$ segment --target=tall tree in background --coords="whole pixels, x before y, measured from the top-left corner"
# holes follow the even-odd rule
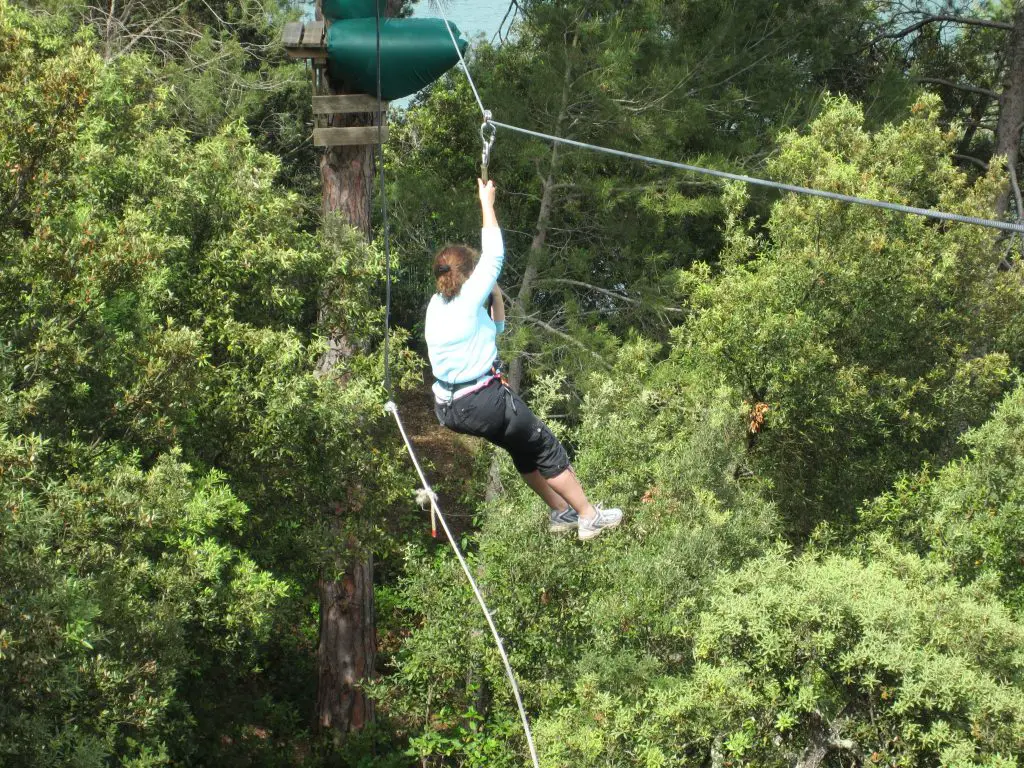
[[[376,648],[372,553],[361,551],[357,540],[344,538],[342,520],[350,511],[339,502],[332,512],[340,518],[334,528],[336,553],[334,573],[323,572],[318,581],[320,627],[318,647],[316,716],[318,726],[340,739],[350,732],[360,730],[374,719],[373,702],[358,685],[374,676]],[[357,229],[368,241],[371,237],[370,207],[373,173],[373,154],[371,145],[329,147],[320,158],[323,227],[330,228],[342,222]],[[354,341],[335,331],[328,336],[329,350],[320,364],[320,370],[327,373],[342,358],[351,354]],[[327,69],[320,74],[329,93],[345,93],[345,83],[332,83]],[[347,120],[343,124],[367,124],[366,119],[350,116],[334,116],[332,120]],[[323,21],[321,0],[316,1],[316,19]]]
[[[878,32],[871,44],[876,50],[898,62],[911,77],[942,94],[947,112],[947,120],[960,122],[964,131],[953,155],[962,162],[973,164],[985,170],[992,157],[1004,158],[1008,164],[1010,183],[1001,189],[994,202],[996,212],[1002,216],[1014,203],[1018,216],[1024,215],[1020,201],[1021,133],[1024,128],[1024,3],[1017,0],[947,0],[941,4],[919,2],[889,2],[883,4],[878,17]]]
[[[375,675],[377,643],[373,585],[373,553],[365,550],[355,538],[348,536],[334,543],[337,550],[334,573],[323,573],[318,581],[320,626],[318,650],[317,723],[339,738],[350,732],[360,730],[374,719],[374,704],[361,685]],[[331,146],[321,156],[323,227],[329,231],[341,225],[353,227],[368,241],[372,238],[371,211],[375,153],[373,145]],[[346,337],[340,329],[332,329],[328,340],[329,348],[319,367],[324,374],[353,352],[353,346],[366,340]],[[373,125],[376,117],[353,115],[334,115],[331,125]],[[334,81],[325,68],[320,76],[328,93],[353,92],[347,83]],[[343,538],[343,519],[358,510],[346,509],[340,501],[333,510],[339,517],[335,532]],[[404,0],[387,0],[386,16],[398,16],[410,5]],[[357,490],[349,494],[349,505],[360,504],[361,495]],[[340,285],[333,288],[342,292],[360,287]],[[321,0],[317,0],[317,18],[323,20]]]

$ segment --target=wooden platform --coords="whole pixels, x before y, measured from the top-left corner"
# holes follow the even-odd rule
[[[285,26],[282,36],[282,42],[289,57],[299,59],[310,59],[316,61],[326,62],[327,58],[326,37],[326,27],[324,22],[311,22],[307,24],[300,22],[292,22]]]
[[[314,121],[313,140],[315,146],[354,146],[378,143],[387,139],[388,131],[386,125],[379,133],[376,126],[336,127],[329,125],[330,115],[362,113],[367,114],[376,114],[379,106],[376,98],[365,94],[325,94],[327,56],[326,37],[327,28],[324,22],[293,22],[286,25],[282,34],[282,42],[289,58],[310,60],[313,68],[313,105]],[[384,102],[380,107],[386,112],[388,104]]]

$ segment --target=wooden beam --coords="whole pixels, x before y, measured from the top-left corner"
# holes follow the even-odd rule
[[[285,48],[287,54],[290,58],[301,59],[310,59],[327,61],[327,48],[288,47]]]
[[[363,94],[348,94],[344,95],[313,96],[313,114],[337,114],[367,112],[376,113],[379,106],[375,97]],[[386,111],[389,102],[385,101],[382,105]]]
[[[314,146],[349,146],[377,144],[378,140],[378,126],[315,128],[313,132]],[[388,129],[385,125],[382,130],[382,140],[386,141],[388,137]]]
[[[325,26],[323,22],[312,22],[305,25],[301,41],[301,45],[305,47],[321,47],[324,43]]]
[[[282,42],[285,47],[296,46],[301,42],[303,31],[303,24],[300,22],[292,22],[285,25],[282,35]]]

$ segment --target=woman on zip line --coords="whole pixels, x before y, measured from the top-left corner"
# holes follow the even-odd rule
[[[425,336],[434,378],[435,412],[441,424],[456,432],[482,437],[507,451],[526,484],[549,505],[549,531],[565,532],[577,529],[580,540],[588,540],[621,523],[622,513],[620,509],[603,509],[590,503],[573,471],[564,447],[519,397],[504,384],[496,367],[497,356],[496,335],[504,330],[504,303],[497,282],[504,260],[503,240],[494,209],[495,186],[477,179],[482,213],[482,254],[465,245],[447,245],[433,258],[437,292],[431,299],[426,313]],[[492,298],[490,314],[484,306]]]

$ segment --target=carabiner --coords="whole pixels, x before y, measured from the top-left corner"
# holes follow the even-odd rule
[[[484,115],[484,121],[481,125],[480,130],[480,135],[483,145],[481,164],[481,178],[484,182],[488,182],[488,170],[490,155],[496,136],[496,128],[491,121],[492,115],[488,109]]]

